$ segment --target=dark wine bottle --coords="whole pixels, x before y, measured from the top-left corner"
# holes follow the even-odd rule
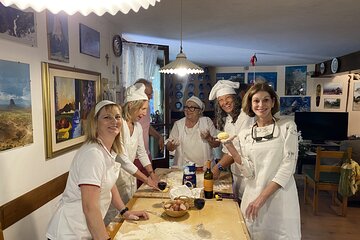
[[[206,199],[210,199],[213,198],[213,174],[211,170],[211,161],[207,161],[207,168],[205,172],[204,173],[204,195]]]

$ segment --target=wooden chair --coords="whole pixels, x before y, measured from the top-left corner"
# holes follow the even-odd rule
[[[304,181],[304,200],[305,204],[310,201],[313,209],[313,213],[316,215],[318,212],[318,208],[319,190],[328,191],[332,193],[332,203],[331,207],[337,214],[342,216],[346,216],[347,206],[347,198],[337,194],[339,184],[340,174],[340,168],[341,168],[340,164],[336,165],[338,166],[326,165],[325,166],[324,159],[338,159],[339,163],[341,163],[341,161],[344,156],[345,152],[343,151],[322,151],[320,147],[317,147],[316,163],[313,169],[304,169],[305,176]],[[347,151],[349,158],[351,158],[352,148],[348,148]],[[309,188],[313,189],[312,200],[310,196]]]

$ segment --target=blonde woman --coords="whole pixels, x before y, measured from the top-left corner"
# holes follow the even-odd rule
[[[141,125],[138,121],[147,114],[148,106],[148,98],[145,92],[145,85],[141,83],[137,83],[127,88],[125,98],[125,103],[123,107],[123,123],[122,128],[124,152],[118,156],[118,160],[123,166],[117,183],[121,196],[125,202],[129,201],[137,190],[136,177],[153,188],[157,189],[158,178],[153,169],[144,145],[143,134],[143,130]],[[133,163],[137,156],[142,165],[146,170],[149,176],[148,178],[142,173],[138,169]]]
[[[103,219],[109,207],[110,203],[127,219],[137,220],[141,217],[148,219],[147,213],[143,211],[131,211],[126,208],[124,203],[121,198],[115,183],[118,177],[120,169],[120,164],[115,161],[117,154],[122,154],[121,137],[122,139],[121,129],[122,125],[121,116],[121,108],[113,102],[105,100],[98,103],[92,111],[88,114],[88,119],[86,129],[86,142],[77,152],[70,167],[69,174],[65,190],[59,203],[56,211],[49,224],[46,235],[48,239],[110,239],[105,226]]]

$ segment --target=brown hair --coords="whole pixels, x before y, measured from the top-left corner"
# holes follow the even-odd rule
[[[280,109],[279,98],[274,89],[265,82],[260,82],[262,83],[255,83],[247,92],[244,97],[242,104],[242,108],[243,110],[248,116],[252,117],[256,116],[252,109],[252,98],[257,92],[264,91],[268,93],[273,100],[274,101],[274,105],[271,110],[272,115],[275,115]]]
[[[98,143],[98,138],[97,140],[98,135],[98,131],[97,127],[99,114],[101,109],[98,112],[94,117],[95,110],[94,106],[91,111],[89,113],[87,117],[87,121],[85,130],[86,140],[87,143]],[[117,136],[116,136],[112,146],[112,150],[118,154],[122,153],[122,147],[121,143],[122,137],[122,132],[121,130]],[[106,111],[110,111],[111,112],[116,110],[114,109],[118,109],[121,115],[122,111],[122,110],[120,106],[116,104],[111,104],[103,107]]]

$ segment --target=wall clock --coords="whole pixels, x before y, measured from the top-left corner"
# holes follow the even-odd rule
[[[113,36],[112,44],[113,52],[116,57],[120,57],[122,53],[122,41],[121,37],[117,34]]]
[[[331,64],[331,72],[335,74],[338,70],[339,64],[338,60],[337,58],[333,58]]]

